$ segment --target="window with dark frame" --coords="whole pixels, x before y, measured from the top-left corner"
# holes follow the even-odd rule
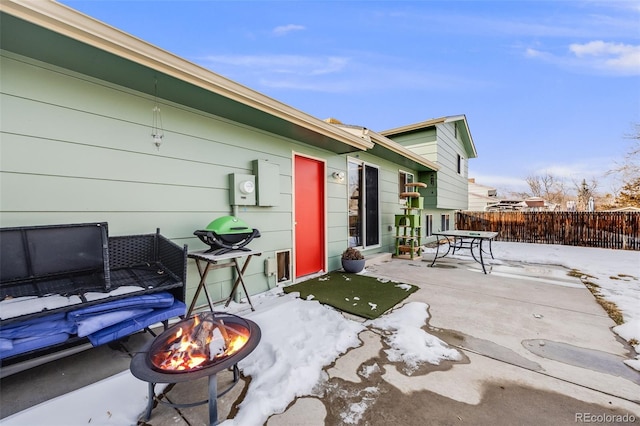
[[[442,214],[441,217],[441,231],[446,231],[450,229],[450,215],[448,214]]]
[[[433,232],[433,215],[431,214],[426,214],[425,217],[425,236],[431,236]]]

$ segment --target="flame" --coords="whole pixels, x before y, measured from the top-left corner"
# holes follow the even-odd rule
[[[240,325],[241,331],[237,325],[228,326],[221,320],[216,324],[209,323],[209,333],[205,335],[203,340],[202,331],[198,326],[202,323],[199,316],[195,316],[192,321],[177,328],[176,332],[166,338],[165,345],[150,357],[154,365],[162,370],[185,371],[204,367],[209,363],[214,363],[239,351],[248,341],[248,330]],[[213,346],[220,349],[220,353],[208,353],[213,351],[209,346],[213,339],[217,339]]]
[[[239,350],[246,344],[248,340],[248,336],[247,336],[243,334],[238,334],[237,336],[230,341],[229,345],[228,352],[233,353],[237,352]]]

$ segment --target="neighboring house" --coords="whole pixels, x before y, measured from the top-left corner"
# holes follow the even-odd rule
[[[477,157],[477,153],[465,115],[458,115],[434,119],[380,132],[380,134],[394,141],[418,155],[438,165],[440,171],[421,171],[415,177],[418,181],[427,183],[428,187],[419,191],[424,197],[425,235],[430,236],[432,231],[454,229],[455,211],[468,209],[468,160]]]
[[[467,159],[476,155],[464,116],[445,118],[383,133],[325,122],[225,78],[58,3],[46,1],[9,0],[0,2],[1,143],[0,148],[0,223],[1,227],[108,221],[110,235],[160,232],[190,250],[207,248],[192,234],[217,217],[234,214],[261,232],[261,237],[253,240],[249,246],[264,253],[254,258],[244,277],[251,294],[263,292],[281,282],[294,282],[302,277],[340,268],[340,253],[353,241],[368,254],[392,251],[394,242],[394,215],[400,211],[400,187],[412,178],[426,183],[427,216],[442,218],[467,205]],[[211,299],[220,300],[228,295],[232,281],[230,268],[210,272],[208,280]],[[256,179],[256,200],[239,201],[229,181],[231,177]],[[194,263],[189,262],[187,294],[191,298],[199,279]],[[276,275],[266,275],[264,260],[276,258],[279,269]],[[353,182],[360,183],[357,193],[348,189]]]
[[[539,197],[530,197],[524,200],[520,199],[507,199],[499,200],[492,204],[486,206],[485,211],[525,211],[529,212],[542,211],[555,211],[557,207],[557,204],[551,203]]]
[[[520,211],[525,210],[527,206],[522,199],[503,199],[497,201],[492,204],[486,206],[484,210],[487,211]]]
[[[476,183],[475,178],[468,178],[468,211],[485,211],[487,206],[498,202],[497,195],[497,190],[494,188]]]

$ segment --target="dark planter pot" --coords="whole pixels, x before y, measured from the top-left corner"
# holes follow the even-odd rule
[[[346,272],[352,273],[356,273],[360,272],[364,269],[365,265],[365,259],[360,259],[356,260],[352,259],[341,259],[343,268]]]

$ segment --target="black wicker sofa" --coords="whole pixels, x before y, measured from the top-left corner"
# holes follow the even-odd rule
[[[160,234],[159,230],[151,234],[109,237],[107,222],[0,228],[0,363],[1,377],[22,370],[17,365],[37,365],[39,359],[53,360],[89,347],[109,343],[158,323],[168,324],[169,318],[182,317],[186,313],[185,297],[187,246],[180,247]]]

